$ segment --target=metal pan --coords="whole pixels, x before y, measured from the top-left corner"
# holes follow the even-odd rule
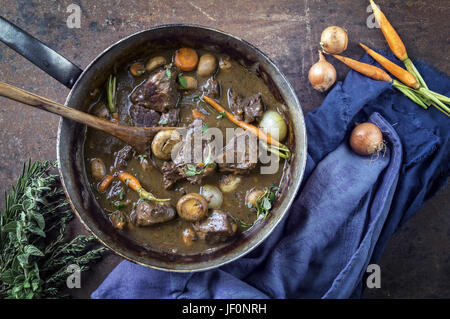
[[[269,87],[276,98],[284,103],[289,120],[289,144],[293,154],[285,175],[281,195],[268,218],[254,227],[240,235],[233,241],[215,250],[201,254],[188,256],[175,253],[163,253],[135,242],[114,229],[93,196],[87,178],[83,155],[83,145],[86,126],[61,118],[59,126],[57,144],[57,155],[59,170],[64,190],[73,210],[85,227],[102,243],[117,254],[128,260],[152,268],[169,271],[197,271],[215,268],[230,262],[246,254],[267,238],[288,211],[297,192],[303,176],[306,162],[306,135],[303,114],[299,101],[290,83],[274,63],[262,52],[244,40],[221,31],[201,26],[181,24],[159,26],[136,33],[117,42],[102,52],[83,70],[19,28],[0,17],[0,40],[2,41],[66,86],[71,89],[65,103],[66,105],[86,112],[91,93],[96,87],[101,87],[110,73],[134,59],[144,56],[149,56],[151,52],[163,48],[177,48],[185,46],[226,53],[243,64],[257,66],[255,69]]]

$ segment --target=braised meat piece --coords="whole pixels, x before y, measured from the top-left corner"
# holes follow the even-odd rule
[[[238,119],[242,121],[243,119],[243,115],[244,111],[243,106],[243,99],[241,95],[235,93],[235,91],[229,88],[228,93],[228,104],[231,111],[235,116]]]
[[[255,136],[248,132],[244,132],[233,137],[223,149],[216,159],[219,167],[219,171],[224,172],[231,172],[237,174],[248,174],[257,165],[258,151],[258,142]]]
[[[261,93],[258,93],[244,100],[244,121],[248,123],[251,123],[255,121],[260,121],[262,117],[264,110]]]
[[[228,103],[229,107],[232,112],[239,120],[243,120],[248,123],[251,123],[255,121],[260,121],[262,117],[264,110],[264,106],[262,100],[262,96],[260,92],[244,99],[241,95],[237,93],[234,90],[230,89],[228,91]]]
[[[168,189],[178,181],[184,179],[188,180],[191,184],[196,184],[200,183],[202,178],[212,173],[216,169],[216,164],[213,160],[213,146],[205,139],[202,131],[203,123],[201,119],[195,119],[188,127],[186,134],[184,134],[182,142],[177,145],[176,155],[172,162],[165,162],[162,167],[163,179],[163,184],[166,189]],[[202,140],[196,141],[197,138]]]
[[[164,162],[161,169],[163,176],[163,185],[165,189],[169,189],[170,188],[178,181],[184,179],[184,178],[180,173],[176,165],[172,162]]]
[[[220,86],[218,82],[214,77],[210,77],[206,82],[201,88],[202,93],[207,96],[213,99],[216,99],[220,97]]]
[[[171,109],[176,107],[178,99],[178,94],[176,86],[176,81],[178,70],[175,66],[169,70],[163,69],[151,75],[147,81],[136,89],[131,95],[131,100],[134,104],[138,104],[145,107],[153,109],[159,112],[164,113]]]
[[[131,117],[134,125],[136,126],[143,127],[151,127],[158,126],[158,124],[160,120],[161,114],[152,109],[150,109],[144,106],[139,104],[136,104],[131,107],[130,112]]]
[[[210,174],[215,170],[216,164],[213,160],[214,149],[212,144],[204,138],[203,129],[203,121],[199,118],[193,121],[188,127],[188,129],[177,151],[177,154],[173,161],[177,167],[180,175],[191,183],[194,184],[200,183],[202,178]]]
[[[235,235],[238,227],[232,216],[222,210],[214,209],[207,218],[202,221],[193,224],[194,231],[195,231],[199,239],[205,240],[206,242],[214,244],[215,243],[223,242]]]
[[[121,169],[126,167],[127,166],[127,162],[131,159],[132,155],[132,147],[129,145],[127,145],[118,151],[114,153],[115,162],[114,163],[114,167],[118,169]]]
[[[134,212],[131,216],[132,222],[137,226],[148,226],[165,222],[172,220],[176,217],[176,211],[174,207],[169,204],[165,203],[155,203],[151,202],[141,201]]]

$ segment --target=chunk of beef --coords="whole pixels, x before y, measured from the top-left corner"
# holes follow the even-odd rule
[[[167,113],[163,113],[161,116],[160,121],[160,125],[172,126],[176,126],[178,124],[179,118],[180,109],[176,108],[177,109],[170,109]]]
[[[114,153],[115,162],[114,163],[114,167],[118,169],[124,168],[127,166],[127,162],[131,159],[132,155],[132,147],[129,145],[127,145],[118,151]]]
[[[182,142],[176,145],[176,155],[172,162],[165,162],[162,167],[163,179],[164,187],[167,189],[171,187],[178,181],[184,179],[188,180],[191,184],[196,184],[200,183],[202,178],[212,173],[216,169],[216,164],[213,160],[213,151],[212,144],[205,140],[202,130],[203,125],[201,119],[195,119],[188,127],[186,134],[184,134]],[[200,143],[194,139],[201,139]]]
[[[148,226],[165,222],[172,220],[176,217],[176,213],[175,209],[172,205],[165,203],[155,203],[151,202],[141,201],[134,212],[131,216],[132,222],[137,226]]]
[[[242,96],[230,88],[228,91],[228,103],[229,107],[232,112],[239,120],[243,120],[248,123],[261,120],[264,111],[264,107],[261,92],[244,99]]]
[[[191,183],[196,184],[200,183],[202,178],[212,173],[215,169],[216,165],[213,160],[213,156],[214,152],[213,145],[206,140],[203,133],[203,121],[199,118],[193,121],[188,127],[187,133],[185,135],[177,150],[177,153],[173,161],[177,167],[180,175]]]
[[[188,164],[178,168],[179,170],[180,175],[192,184],[200,184],[202,179],[210,174],[215,171],[216,167],[216,163],[210,163],[207,165],[202,165]],[[192,172],[196,172],[193,175]]]
[[[178,70],[176,67],[172,67],[169,72],[164,69],[152,74],[147,81],[136,89],[131,96],[131,100],[134,104],[138,104],[155,110],[159,112],[165,112],[168,110],[176,107],[178,99],[178,93],[176,87],[176,81]],[[172,75],[169,78],[168,74]]]
[[[264,110],[261,93],[258,93],[244,100],[244,121],[248,123],[251,123],[255,121],[260,121],[262,117]]]
[[[225,212],[221,210],[216,209],[211,212],[207,218],[202,221],[193,224],[194,230],[199,238],[213,244],[216,243],[223,242],[235,235],[238,227],[232,216]]]
[[[164,162],[161,169],[163,176],[163,184],[165,189],[169,189],[170,188],[178,181],[184,179],[184,178],[180,173],[176,165],[172,162]]]
[[[241,95],[237,94],[234,90],[230,89],[228,91],[228,104],[231,111],[235,116],[238,119],[242,121],[243,119],[244,108],[243,107],[243,99]]]
[[[204,146],[204,142],[202,138],[203,134],[202,130],[203,126],[203,122],[200,117],[191,122],[189,125],[186,132],[183,136],[183,139],[177,150],[176,156],[173,160],[176,166],[180,166],[188,163],[192,163],[196,160],[198,160],[202,153]],[[198,142],[201,141],[201,143]]]
[[[158,122],[160,121],[161,114],[152,109],[150,109],[144,106],[139,104],[136,104],[131,107],[130,112],[131,117],[133,122],[135,126],[144,127],[151,127],[158,126]]]
[[[224,172],[231,172],[237,174],[248,174],[257,165],[258,153],[258,142],[255,136],[248,132],[244,132],[233,137],[218,155],[216,160],[219,166],[219,171]]]
[[[220,86],[218,82],[214,77],[210,77],[206,82],[201,88],[202,93],[207,96],[213,99],[216,99],[220,97]]]

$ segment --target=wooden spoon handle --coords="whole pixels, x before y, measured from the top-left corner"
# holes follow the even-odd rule
[[[99,130],[103,131],[120,139],[142,153],[147,151],[151,138],[158,132],[162,130],[179,129],[174,127],[132,127],[113,123],[109,121],[69,107],[8,84],[0,81],[0,95],[19,102],[44,110],[87,125]]]
[[[37,95],[19,88],[3,82],[0,82],[0,95],[19,102],[53,113],[90,126],[111,133],[112,131],[117,129],[117,125],[101,118],[80,111]]]

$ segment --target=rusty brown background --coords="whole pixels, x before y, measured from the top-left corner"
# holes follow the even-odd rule
[[[325,95],[314,91],[307,81],[307,73],[310,67],[317,59],[318,44],[321,32],[328,25],[339,25],[347,29],[350,41],[346,55],[357,59],[364,54],[357,44],[361,41],[373,48],[388,48],[379,29],[368,29],[366,22],[370,15],[367,11],[369,1],[327,1],[323,0],[285,1],[276,0],[258,1],[242,0],[222,1],[195,0],[175,1],[170,0],[158,1],[103,1],[71,0],[67,1],[1,0],[0,14],[27,31],[78,65],[83,68],[100,52],[123,37],[146,28],[162,24],[179,23],[190,23],[208,26],[229,32],[246,40],[257,46],[276,62],[292,83],[306,113],[319,106]],[[366,291],[365,297],[450,297],[450,261],[448,255],[450,244],[450,221],[448,199],[450,192],[448,187],[431,201],[391,239],[381,262],[382,276],[382,289]],[[23,162],[29,158],[36,160],[50,160],[56,158],[55,151],[58,117],[5,99],[0,97],[0,194],[8,191],[20,172]],[[406,45],[411,57],[424,59],[446,73],[450,74],[449,51],[449,1],[443,0],[423,1],[396,1],[378,0],[379,4],[395,26]],[[69,90],[7,47],[0,42],[0,80],[10,83],[54,100],[63,103]],[[71,292],[74,297],[87,297],[120,260],[117,256],[109,255],[82,279],[83,288]],[[78,4],[82,10],[81,29],[71,29],[66,26],[67,6],[72,3]],[[339,79],[343,79],[347,72],[346,67],[329,58],[336,67]],[[71,234],[83,232],[77,220],[70,229]],[[4,197],[0,196],[0,208],[4,208]]]

